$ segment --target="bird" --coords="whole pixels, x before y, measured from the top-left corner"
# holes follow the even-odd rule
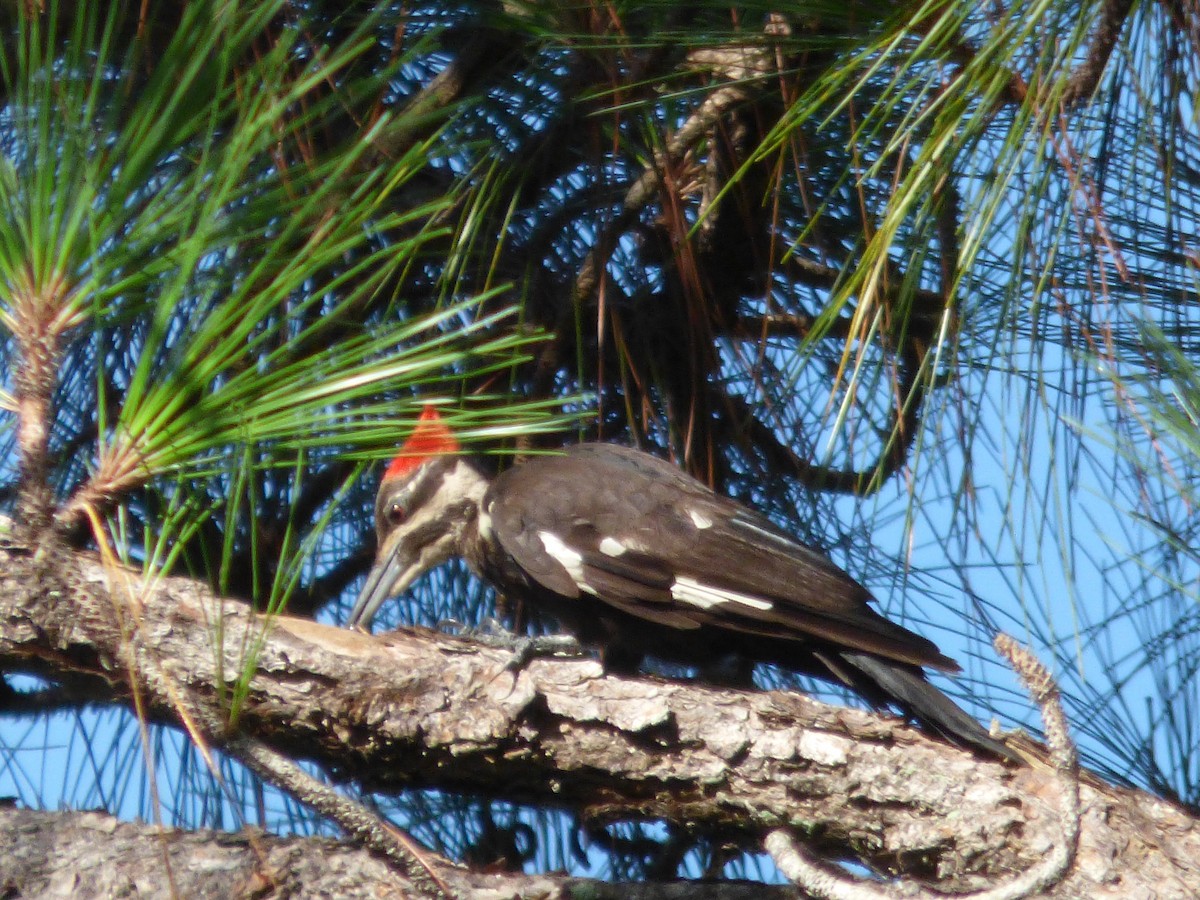
[[[383,474],[375,501],[376,559],[349,617],[348,626],[366,630],[384,601],[404,593],[421,574],[457,556],[500,593],[554,619],[584,645],[598,649],[608,669],[628,670],[647,657],[701,669],[731,655],[754,664],[769,663],[847,686],[878,708],[894,707],[930,731],[958,745],[994,757],[1014,759],[1014,754],[926,678],[925,668],[955,674],[961,668],[931,641],[875,612],[872,594],[823,554],[801,542],[759,512],[717,493],[670,463],[648,453],[613,443],[580,443],[557,455],[534,455],[493,477],[466,454],[434,405],[426,405],[411,434]]]

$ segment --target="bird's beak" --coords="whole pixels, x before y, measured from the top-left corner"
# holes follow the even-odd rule
[[[411,554],[405,551],[398,534],[393,534],[391,539],[381,547],[375,564],[371,570],[359,594],[347,623],[348,627],[358,627],[366,631],[380,606],[388,599],[404,592],[419,573],[418,564],[419,560],[411,558]]]

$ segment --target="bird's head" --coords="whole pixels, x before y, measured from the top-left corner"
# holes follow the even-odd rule
[[[476,526],[480,507],[488,482],[467,460],[458,455],[460,448],[457,439],[432,406],[426,406],[409,438],[386,469],[375,502],[375,522],[378,544],[376,561],[356,601],[347,625],[367,627],[385,599],[403,593],[420,575],[459,553],[464,534]]]

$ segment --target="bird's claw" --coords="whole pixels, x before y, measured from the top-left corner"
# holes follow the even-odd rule
[[[540,657],[578,657],[585,653],[584,649],[577,639],[570,635],[545,635],[518,637],[510,634],[513,641],[509,648],[513,653],[513,658],[508,665],[508,669],[519,669],[531,660]]]
[[[442,620],[439,624],[439,629],[455,636],[473,641],[488,647],[510,651],[514,657],[505,668],[518,669],[534,658],[549,656],[579,656],[585,652],[577,639],[570,635],[552,635],[520,636],[508,630],[496,618],[488,617],[482,620],[478,626],[470,627],[456,620]]]

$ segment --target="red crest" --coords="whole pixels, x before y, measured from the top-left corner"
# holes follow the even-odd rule
[[[413,431],[401,448],[399,453],[389,464],[384,474],[385,480],[405,475],[429,459],[437,456],[452,454],[459,451],[460,445],[450,430],[441,419],[435,407],[427,404],[424,408]]]

